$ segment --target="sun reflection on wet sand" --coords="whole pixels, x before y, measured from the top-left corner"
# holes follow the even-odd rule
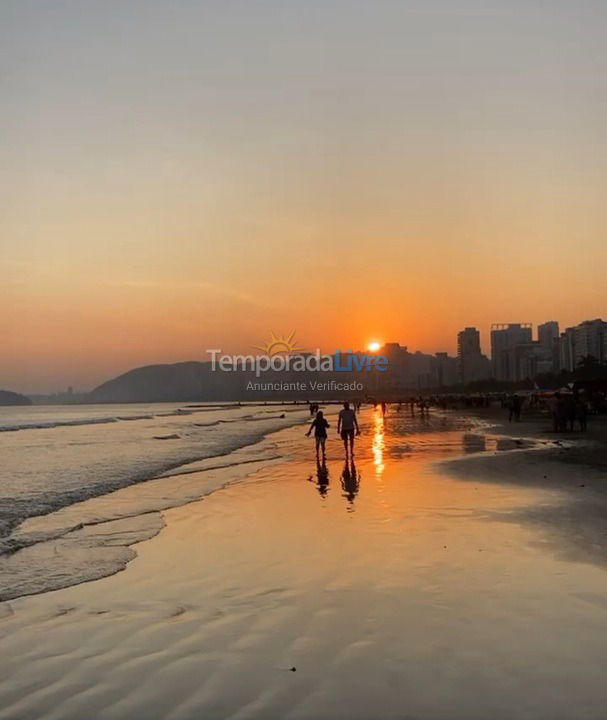
[[[384,461],[385,438],[384,440],[384,418],[376,408],[373,415],[373,440],[372,444],[373,460],[376,476],[381,479],[385,466]]]

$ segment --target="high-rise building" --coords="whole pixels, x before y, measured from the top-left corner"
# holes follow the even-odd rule
[[[548,321],[538,326],[538,340],[540,345],[548,350],[552,351],[553,344],[559,338],[559,323],[556,321]]]
[[[458,384],[458,359],[450,356],[445,352],[437,352],[434,357],[431,363],[432,387],[439,388],[454,386]]]
[[[457,337],[458,341],[458,357],[469,355],[481,354],[480,337],[480,332],[474,327],[466,327],[465,329],[459,332]]]
[[[380,350],[380,354],[388,358],[388,367],[384,373],[374,374],[375,384],[370,390],[375,391],[380,390],[400,391],[434,387],[432,371],[434,356],[418,352],[413,353],[409,352],[406,346],[402,346],[396,342],[386,342]]]
[[[532,379],[539,375],[547,374],[553,372],[553,359],[551,350],[543,346],[537,341],[532,341],[531,343],[521,344],[514,347],[512,354],[515,360],[515,367],[514,380],[518,381],[528,379]]]
[[[493,377],[501,381],[516,381],[520,379],[520,366],[517,360],[516,347],[532,343],[532,325],[528,323],[510,323],[508,324],[494,324],[491,328],[491,358]]]
[[[559,344],[559,370],[572,371],[575,369],[576,362],[575,347],[575,328],[566,328],[560,336],[558,346]]]
[[[605,362],[607,359],[604,355],[604,338],[607,333],[607,323],[601,319],[595,319],[582,322],[574,328],[575,332],[575,358],[577,367],[583,359],[590,356],[599,362]]]
[[[585,321],[573,327],[567,328],[560,336],[558,344],[559,370],[574,371],[583,359],[589,356],[594,358],[601,363],[607,363],[607,322],[599,319]]]
[[[382,377],[382,381],[384,385],[388,385],[391,389],[396,389],[402,387],[406,387],[412,383],[410,368],[410,355],[406,346],[402,346],[398,343],[394,342],[388,342],[383,345],[380,353],[388,359],[389,365]]]
[[[480,332],[474,327],[467,327],[459,332],[457,337],[458,343],[458,378],[460,383],[464,384],[489,378],[491,374],[490,363],[487,357],[481,353],[480,336]]]

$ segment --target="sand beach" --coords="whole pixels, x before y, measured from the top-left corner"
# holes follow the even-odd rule
[[[386,419],[373,409],[363,409],[355,465],[344,463],[342,443],[330,435],[326,472],[318,468],[302,422],[266,436],[275,453],[264,460],[215,470],[215,490],[202,498],[160,511],[158,501],[175,482],[208,483],[203,469],[116,491],[148,494],[147,510],[106,536],[107,542],[133,553],[125,569],[108,577],[41,594],[15,598],[0,605],[3,652],[0,697],[2,720],[161,719],[318,720],[535,718],[549,720],[598,719],[604,716],[607,613],[607,530],[603,522],[607,501],[601,464],[581,463],[605,430],[596,422],[585,438],[552,438],[536,419],[505,427],[497,410],[485,417],[433,411],[424,419],[390,408]],[[155,530],[131,546],[125,534],[152,525]],[[88,500],[90,513],[102,512],[103,498]]]

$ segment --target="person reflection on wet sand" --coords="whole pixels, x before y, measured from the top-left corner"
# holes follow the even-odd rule
[[[360,475],[359,477],[353,458],[350,462],[347,458],[341,476],[341,481],[344,497],[352,504],[359,490],[360,482]]]
[[[327,467],[325,461],[320,462],[317,457],[316,479],[317,481],[317,489],[319,493],[323,497],[327,495],[328,490],[329,486],[329,475]]]

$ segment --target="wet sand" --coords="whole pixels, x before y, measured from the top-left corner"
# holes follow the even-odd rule
[[[0,604],[2,649],[0,695],[2,720],[156,719],[361,719],[597,719],[604,717],[607,614],[607,587],[601,519],[604,502],[600,468],[558,459],[561,448],[539,430],[515,432],[511,441],[471,420],[468,426],[450,430],[436,415],[428,422],[367,414],[354,470],[345,467],[339,441],[330,441],[327,473],[318,471],[301,426],[281,432],[281,448],[290,448],[289,459],[264,467],[198,501],[163,512],[165,527],[156,537],[134,546],[137,556],[124,571],[98,581]],[[515,439],[537,442],[530,450]]]
[[[472,413],[470,417],[478,417],[490,425],[488,434],[498,433],[498,443],[502,449],[531,447],[533,451],[506,453],[494,450],[460,460],[445,462],[442,467],[450,474],[461,479],[560,491],[553,502],[539,506],[523,504],[518,510],[512,510],[506,515],[497,513],[493,516],[499,520],[530,526],[541,533],[541,542],[549,546],[557,556],[570,561],[591,563],[607,568],[607,441],[607,418],[592,416],[586,433],[579,432],[553,433],[550,417],[535,413],[526,413],[519,424],[507,422],[507,411],[493,408]]]

